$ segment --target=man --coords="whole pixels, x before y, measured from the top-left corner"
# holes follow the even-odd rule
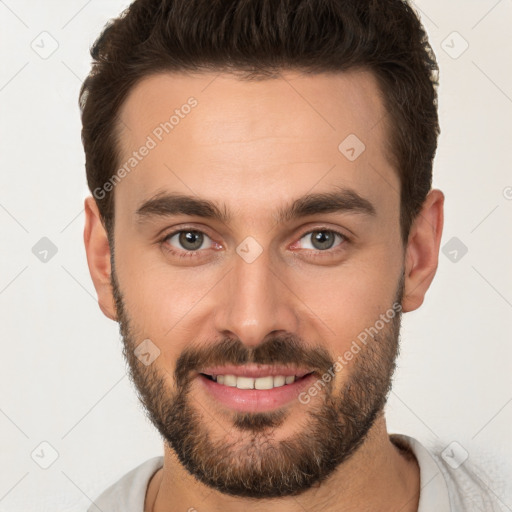
[[[84,236],[89,267],[103,313],[119,323],[131,377],[148,415],[164,439],[164,456],[148,460],[105,491],[88,510],[136,512],[213,511],[403,511],[494,510],[490,498],[463,467],[455,471],[410,436],[387,434],[384,410],[397,358],[401,313],[418,309],[436,272],[443,221],[443,193],[430,187],[438,133],[436,61],[420,22],[409,6],[400,0],[263,1],[138,0],[104,30],[92,49],[93,67],[80,96],[87,177],[92,196],[85,200],[86,222]]]

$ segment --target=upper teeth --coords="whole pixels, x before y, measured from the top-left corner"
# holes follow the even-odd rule
[[[292,384],[295,380],[295,376],[268,376],[255,378],[231,375],[217,375],[212,378],[219,383],[227,386],[236,387],[239,389],[250,389],[267,390],[276,387],[280,387],[286,384]]]

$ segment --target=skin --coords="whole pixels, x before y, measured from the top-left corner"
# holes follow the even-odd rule
[[[404,279],[403,313],[419,308],[436,272],[443,221],[443,193],[431,189],[404,245],[400,235],[400,182],[384,148],[388,135],[387,117],[374,76],[365,70],[344,73],[307,76],[287,71],[278,79],[247,83],[227,74],[162,74],[148,77],[135,86],[120,110],[122,163],[143,144],[150,133],[193,95],[199,103],[115,188],[115,271],[134,336],[139,342],[149,337],[162,353],[150,366],[166,377],[169,393],[176,390],[172,376],[178,358],[188,346],[230,335],[239,339],[247,349],[256,349],[271,332],[291,332],[311,347],[320,346],[335,358],[348,350],[352,341],[392,305],[401,275]],[[389,441],[384,414],[380,413],[359,448],[323,482],[297,495],[262,501],[224,494],[196,480],[186,471],[168,444],[164,444],[164,467],[153,476],[146,495],[145,512],[167,512],[182,510],[295,512],[306,510],[338,511],[417,511],[419,495],[419,468],[414,458],[407,458]],[[103,314],[118,321],[112,284],[111,248],[94,199],[85,199],[86,223],[84,237],[89,267]],[[276,224],[276,211],[306,193],[335,191],[338,187],[350,188],[375,205],[376,216],[350,212],[323,213]],[[184,215],[138,220],[135,212],[142,202],[163,191],[194,195],[224,204],[234,215],[229,223]],[[229,432],[231,442],[242,441],[242,434],[233,429],[233,417],[201,392],[201,387],[192,383],[189,403],[208,419],[208,433],[216,439]],[[186,252],[177,242],[160,238],[178,228],[198,229],[208,235],[202,254],[180,259],[164,247]],[[295,402],[287,408],[286,420],[271,434],[274,441],[287,439],[308,427],[301,422],[309,408],[319,407],[323,396],[317,396],[307,406]],[[315,228],[343,232],[350,238],[326,252],[315,251],[306,233]],[[340,153],[337,145],[351,132],[364,142],[366,149],[353,163]],[[249,265],[236,253],[236,248],[248,235],[256,239],[264,251]],[[331,396],[339,396],[356,362],[334,376]],[[208,248],[209,239],[219,244]]]

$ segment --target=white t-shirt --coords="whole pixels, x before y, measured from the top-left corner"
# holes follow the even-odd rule
[[[400,444],[414,453],[420,468],[420,496],[418,512],[500,512],[504,510],[498,506],[498,499],[487,489],[487,485],[467,465],[467,461],[457,460],[457,449],[444,451],[444,456],[427,450],[421,443],[412,437],[401,434],[390,434],[395,444]],[[90,506],[87,512],[143,512],[145,496],[150,479],[163,465],[163,456],[157,456],[146,461],[125,475],[118,481],[105,490]]]

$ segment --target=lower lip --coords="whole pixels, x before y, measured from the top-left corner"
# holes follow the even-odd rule
[[[316,379],[315,374],[313,373],[297,380],[293,383],[268,390],[258,390],[254,389],[246,390],[235,387],[226,386],[209,379],[200,373],[198,379],[205,388],[209,394],[213,396],[217,401],[232,409],[244,412],[262,412],[276,409],[298,399],[299,394],[305,389],[309,387]]]

